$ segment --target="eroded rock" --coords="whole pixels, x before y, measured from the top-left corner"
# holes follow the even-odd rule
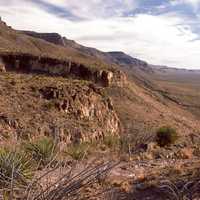
[[[80,141],[97,140],[103,138],[108,132],[111,134],[119,134],[120,130],[120,125],[119,120],[113,108],[111,99],[105,97],[101,94],[96,92],[90,87],[84,87],[83,89],[75,88],[71,89],[70,87],[66,88],[62,87],[44,87],[39,90],[43,98],[51,101],[56,99],[55,107],[61,112],[65,113],[65,115],[75,119],[78,121],[87,121],[93,127],[90,131],[90,133],[86,133],[80,128],[75,128],[74,130],[68,131],[68,135],[66,140],[70,140],[74,142]]]
[[[53,58],[42,56],[41,57],[28,54],[5,54],[0,54],[3,65],[0,65],[0,69],[7,70],[14,70],[26,72],[31,73],[29,72],[36,73],[44,73],[50,75],[69,77],[92,81],[102,86],[108,87],[113,85],[122,86],[126,83],[126,78],[125,74],[121,71],[116,69],[103,70],[100,68],[92,67],[69,60],[65,60]]]

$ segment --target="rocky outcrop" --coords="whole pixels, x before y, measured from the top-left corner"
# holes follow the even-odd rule
[[[90,86],[82,88],[78,88],[70,89],[72,88],[54,87],[45,87],[40,89],[41,97],[50,101],[54,100],[56,109],[61,112],[65,113],[69,117],[75,119],[75,121],[86,121],[93,124],[89,129],[94,126],[90,131],[86,132],[80,128],[75,128],[70,130],[68,129],[66,134],[61,134],[67,131],[63,126],[60,130],[59,136],[65,136],[61,139],[68,143],[71,142],[76,142],[92,140],[98,140],[103,138],[106,134],[118,135],[120,131],[120,123],[118,118],[113,108],[112,101],[108,98],[102,96],[101,91],[93,85]]]
[[[86,80],[92,81],[103,86],[119,85],[120,86],[126,83],[126,75],[119,70],[115,69],[111,70],[105,70],[94,67],[89,67],[83,64],[77,63],[73,61],[68,60],[64,60],[53,58],[41,56],[42,57],[35,56],[28,54],[14,54],[1,54],[2,66],[2,71],[5,67],[6,70],[16,70],[31,73],[31,72],[40,73],[45,73],[50,75],[54,75],[68,77],[76,78]]]
[[[115,135],[119,135],[121,131],[121,126],[120,121],[113,107],[111,99],[104,95],[101,87],[97,87],[96,84],[81,81],[65,80],[64,78],[32,75],[11,73],[11,74],[0,73],[0,94],[5,94],[0,97],[0,129],[1,135],[0,140],[0,144],[6,140],[14,140],[34,138],[40,136],[50,136],[65,146],[68,143],[76,143],[88,141],[100,140],[109,134]]]

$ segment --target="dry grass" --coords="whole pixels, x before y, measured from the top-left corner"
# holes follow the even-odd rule
[[[179,186],[169,181],[163,181],[161,184],[161,186],[159,188],[169,200],[191,200],[198,199],[200,194],[200,181],[194,181],[188,182]]]
[[[11,177],[6,177],[8,184],[3,187],[1,191],[1,199],[10,199],[15,200],[13,199],[24,200],[59,200],[66,199],[70,200],[81,199],[85,189],[96,183],[100,183],[105,177],[110,170],[117,165],[117,163],[109,162],[104,163],[96,165],[91,165],[86,166],[82,169],[79,169],[74,165],[70,167],[62,162],[58,162],[54,168],[50,167],[50,164],[44,168],[40,173],[36,172],[34,177],[29,181],[21,187],[16,182],[16,177],[12,175]],[[103,195],[104,191],[97,192],[89,195],[96,196]]]

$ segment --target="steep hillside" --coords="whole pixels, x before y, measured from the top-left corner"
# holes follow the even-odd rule
[[[40,33],[29,31],[19,31],[27,35],[37,38],[42,39],[51,43],[67,48],[71,48],[88,56],[94,57],[92,58],[94,59],[98,59],[105,62],[110,64],[114,64],[113,59],[110,55],[105,52],[100,51],[94,48],[84,46],[79,44],[72,40],[70,40],[65,37],[63,37],[57,33]]]
[[[175,104],[179,107],[194,114],[194,115],[198,120],[200,116],[200,91],[199,87],[200,83],[200,70],[192,70],[171,68],[162,66],[151,65],[143,61],[134,58],[122,52],[111,52],[110,54],[118,61],[117,63],[121,68],[123,70],[129,75],[130,79],[132,79],[139,84],[139,85],[149,89],[156,94],[161,97],[160,101],[164,103],[167,101]]]
[[[8,72],[0,75],[0,128],[1,136],[0,141],[2,142],[8,139],[28,139],[43,135],[52,136],[59,141],[67,143],[78,141],[89,141],[99,139],[106,135],[108,130],[111,134],[118,135],[120,132],[120,122],[113,108],[112,101],[102,93],[101,89],[89,82],[85,81],[75,81],[59,77],[50,77],[43,75],[19,74]]]
[[[193,115],[187,109],[183,111],[182,107],[163,94],[163,92],[159,90],[156,81],[156,68],[144,61],[132,57],[122,52],[102,52],[93,48],[86,47],[79,44],[74,41],[69,40],[55,33],[40,33],[25,31],[22,32],[35,38],[39,38],[66,48],[70,47],[96,59],[100,59],[109,64],[115,65],[126,73],[129,78],[129,81],[125,87],[121,88],[114,85],[112,87],[105,89],[105,91],[109,97],[110,95],[114,101],[114,106],[117,111],[122,123],[124,127],[125,133],[133,134],[150,132],[148,133],[153,133],[156,128],[166,124],[170,124],[178,128],[182,132],[186,134],[192,133],[199,130],[197,121]],[[174,109],[176,109],[177,113],[174,113]],[[185,116],[184,120],[182,116]]]
[[[70,47],[65,48],[48,42],[25,35],[18,31],[13,30],[12,28],[7,26],[4,22],[0,21],[0,41],[1,45],[0,50],[0,55],[1,63],[5,65],[4,67],[8,70],[34,71],[37,72],[51,74],[53,75],[70,76],[81,79],[92,80],[97,83],[104,85],[115,84],[123,84],[124,78],[125,78],[122,72],[118,69],[108,64],[103,61],[85,54],[82,52]]]
[[[178,128],[184,135],[195,132],[199,130],[197,119],[186,109],[163,93],[157,85],[156,78],[158,78],[156,68],[143,61],[131,57],[121,52],[111,52],[107,53],[91,48],[85,47],[73,41],[67,39],[55,33],[40,33],[25,31],[16,31],[7,26],[2,22],[1,36],[0,37],[3,42],[1,46],[7,49],[1,53],[2,62],[7,71],[14,69],[21,73],[45,73],[51,75],[63,76],[67,78],[76,78],[91,81],[95,83],[100,83],[101,86],[110,86],[103,89],[106,96],[110,96],[114,102],[114,107],[119,117],[124,128],[124,133],[134,134],[143,133],[153,133],[160,125],[170,124]],[[124,73],[119,70],[123,70],[129,78],[128,82]],[[14,48],[16,51],[10,50]]]
[[[188,110],[193,113],[196,117],[198,120],[200,117],[200,106],[199,102],[200,98],[200,87],[199,89],[200,81],[200,73],[198,70],[194,70],[178,69],[165,67],[153,66],[154,70],[154,75],[153,73],[150,77],[155,86],[155,90],[159,92],[166,98],[180,106],[185,110]]]
[[[160,186],[165,179],[173,181],[174,185],[184,187],[188,182],[195,186],[198,180],[199,184],[200,130],[200,92],[199,85],[200,75],[199,71],[178,70],[160,66],[154,66],[121,52],[102,52],[96,49],[82,46],[55,33],[39,33],[27,31],[16,31],[0,20],[0,158],[0,172],[5,174],[0,179],[0,196],[16,195],[16,199],[23,200],[21,193],[27,193],[31,197],[32,193],[37,196],[49,199],[49,194],[53,198],[58,194],[68,198],[68,191],[72,191],[72,199],[87,199],[91,196],[96,198],[97,194],[104,194],[105,187],[114,188],[111,195],[118,195],[115,199],[121,199],[129,200],[133,197],[139,200],[148,199],[152,200],[163,199],[163,194]],[[22,164],[31,162],[31,168],[34,164],[34,176],[29,178],[28,182],[24,182],[24,175],[19,185],[17,181],[20,176],[13,174],[18,154],[26,157],[23,163],[20,156],[17,165],[21,169]],[[106,166],[110,166],[108,176],[99,177],[106,174]],[[115,160],[117,164],[110,165],[110,160]],[[168,141],[166,145],[162,145],[160,140]],[[27,186],[21,188],[21,182]],[[91,187],[86,187],[88,181]],[[103,197],[98,199],[111,199]],[[83,190],[78,189],[83,186]]]
[[[103,52],[98,50],[94,48],[84,46],[79,44],[72,40],[70,40],[65,37],[63,37],[57,33],[40,33],[29,31],[20,31],[23,33],[30,36],[37,38],[42,39],[51,43],[67,48],[71,48],[78,51],[83,53],[89,56],[91,56],[95,59],[100,59],[100,60],[113,65],[123,65],[123,67],[129,68],[133,68],[136,70],[140,69],[142,70],[153,71],[148,63],[144,61],[134,58],[122,52]]]

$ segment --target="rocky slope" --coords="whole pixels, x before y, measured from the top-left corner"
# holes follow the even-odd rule
[[[16,31],[1,21],[0,26],[0,145],[9,149],[24,151],[24,142],[43,136],[53,137],[60,150],[53,161],[44,169],[44,182],[39,179],[39,187],[43,186],[47,187],[53,184],[59,193],[57,180],[63,182],[64,189],[63,174],[67,174],[66,181],[70,180],[68,172],[81,171],[80,177],[85,177],[82,168],[88,170],[94,175],[90,168],[90,164],[99,166],[100,163],[113,159],[121,163],[111,170],[107,178],[97,175],[98,181],[83,191],[75,193],[86,194],[85,199],[89,199],[88,195],[95,199],[102,199],[95,196],[108,186],[114,189],[111,195],[113,199],[131,199],[146,200],[165,199],[162,186],[164,180],[174,181],[172,187],[177,186],[176,191],[183,195],[183,189],[190,183],[190,194],[194,185],[199,190],[200,125],[199,121],[200,111],[199,107],[200,93],[200,73],[195,71],[180,70],[150,65],[143,61],[131,57],[121,52],[113,52],[105,53],[92,48],[85,47],[55,34]],[[178,139],[175,144],[164,147],[159,146],[154,137],[157,129],[164,125],[168,125],[177,130]],[[13,182],[13,165],[9,161],[11,182]],[[41,169],[37,169],[36,178],[40,177]],[[82,142],[87,142],[86,149],[81,148]],[[78,186],[85,186],[85,179]],[[76,152],[84,154],[80,158]],[[83,159],[79,163],[76,159]],[[75,175],[75,189],[77,184]]]
[[[64,78],[33,75],[10,73],[0,73],[0,122],[1,142],[7,141],[9,139],[13,140],[33,138],[40,135],[52,136],[61,142],[69,143],[72,142],[88,141],[97,140],[103,138],[106,134],[119,135],[121,130],[120,122],[109,97],[105,96],[102,92],[100,88],[89,82],[79,81],[74,81]]]
[[[29,125],[22,125],[20,131],[24,130],[31,135],[34,131],[38,133],[38,128],[43,124],[48,127],[56,123],[50,120],[57,120],[56,129],[61,126],[59,136],[63,131],[72,126],[72,130],[76,132],[77,127],[81,127],[79,132],[84,132],[84,138],[100,138],[107,133],[117,134],[121,133],[134,135],[143,134],[153,134],[158,127],[168,124],[177,128],[185,136],[196,133],[200,130],[198,120],[188,109],[184,109],[181,105],[167,97],[157,86],[156,77],[157,70],[145,62],[131,57],[121,52],[114,52],[106,53],[90,48],[82,46],[74,42],[62,37],[57,34],[44,34],[32,32],[26,32],[16,31],[1,22],[0,36],[1,46],[0,56],[1,60],[2,82],[5,86],[2,90],[2,106],[1,111],[9,120],[10,112],[18,114],[14,118],[11,114],[11,120],[17,118]],[[7,78],[10,74],[14,77],[12,79],[22,79],[22,90],[17,87],[9,83]],[[21,108],[26,108],[26,112],[22,109],[17,112],[13,111],[18,108],[13,102],[13,97],[15,97]],[[56,108],[50,111],[44,109],[41,105],[46,102],[48,107]],[[68,84],[68,87],[56,86],[61,78],[63,83]],[[7,86],[12,89],[8,94],[6,101],[4,92]],[[66,108],[71,104],[70,114],[74,114],[72,119],[66,112]],[[93,82],[92,90],[88,85],[80,84],[85,81]],[[76,78],[81,83],[77,85],[73,83]],[[41,78],[39,74],[45,74],[48,78]],[[47,128],[47,132],[53,133],[52,128]],[[44,86],[43,88],[35,88],[35,85]],[[14,125],[14,129],[7,127],[13,131],[18,129]],[[53,95],[50,99],[44,95]],[[96,88],[101,87],[101,94]],[[30,79],[31,81],[26,83],[25,79]],[[21,98],[27,99],[27,102],[21,100]],[[30,106],[40,106],[33,109]],[[29,114],[38,110],[35,114]],[[40,95],[36,99],[35,95]],[[60,124],[63,124],[64,129]]]
[[[117,52],[119,51],[113,52],[103,52],[91,47],[86,47],[75,42],[75,41],[67,39],[66,37],[63,37],[57,33],[40,33],[28,31],[20,31],[23,33],[32,37],[38,38],[54,44],[59,45],[66,48],[71,48],[81,52],[96,59],[99,59],[107,63],[115,65],[121,65],[124,67],[130,68],[134,68],[136,70],[140,69],[148,72],[152,72],[153,70],[150,65],[146,62],[132,57],[122,52]]]
[[[1,21],[0,24],[0,83],[0,97],[1,101],[0,106],[0,120],[1,142],[9,140],[14,140],[32,138],[42,135],[47,135],[52,136],[65,143],[87,141],[95,140],[103,138],[106,134],[119,135],[121,131],[121,125],[118,117],[113,108],[112,102],[109,97],[104,95],[99,86],[107,87],[113,84],[121,87],[126,81],[126,76],[120,70],[91,57],[81,52],[70,48],[66,48],[38,39],[25,35],[14,30]]]

